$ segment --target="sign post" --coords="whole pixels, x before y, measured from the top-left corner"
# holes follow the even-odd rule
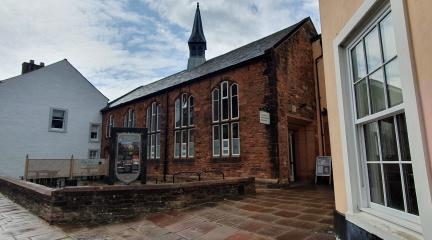
[[[147,154],[146,150],[147,142],[147,129],[143,128],[111,128],[109,163],[109,173],[108,184],[113,185],[118,180],[128,184],[140,178],[142,184],[146,184],[147,162]]]
[[[316,166],[315,185],[317,182],[317,178],[320,176],[324,176],[329,177],[329,184],[331,184],[332,178],[332,161],[331,156],[318,156],[316,159]]]

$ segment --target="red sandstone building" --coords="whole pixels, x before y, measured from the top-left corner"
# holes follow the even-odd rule
[[[138,88],[111,102],[102,111],[104,124],[102,146],[102,157],[108,158],[109,148],[110,127],[125,127],[148,128],[148,143],[147,150],[148,174],[154,175],[173,174],[180,171],[222,170],[226,176],[253,176],[259,178],[278,179],[282,182],[293,181],[312,181],[315,173],[315,156],[330,154],[326,134],[325,100],[320,94],[319,82],[323,86],[323,78],[319,79],[320,74],[321,54],[320,39],[310,19],[307,18],[287,28],[210,60],[205,61],[206,42],[203,31],[199,8],[197,8],[191,36],[189,42],[190,56],[187,69],[150,84]]]

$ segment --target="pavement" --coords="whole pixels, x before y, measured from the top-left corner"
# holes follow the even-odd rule
[[[162,213],[156,213],[138,218],[116,223],[97,225],[73,225],[62,226],[63,231],[74,239],[110,239],[133,240],[141,239],[172,240],[188,240],[192,239],[203,240],[243,240],[274,239],[281,240],[285,239],[294,240],[300,239],[317,240],[335,239],[333,232],[333,216],[334,202],[333,191],[328,187],[305,186],[287,189],[258,189],[256,195],[235,199],[228,199],[214,203],[209,203],[185,209]]]
[[[128,240],[145,240],[149,239],[162,240],[243,240],[274,239],[281,240],[285,239],[294,240],[320,240],[335,239],[333,232],[333,216],[334,202],[333,191],[328,187],[303,186],[289,189],[257,189],[257,194],[235,199],[227,199],[214,203],[209,203],[184,209],[161,213],[156,213],[116,223],[94,225],[84,224],[53,226],[42,220],[0,194],[0,240],[25,239],[29,240],[56,239],[93,239],[107,240],[111,239]]]
[[[43,240],[47,239],[51,240],[60,239],[64,240],[73,238],[68,237],[62,230],[54,226],[50,226],[47,222],[32,214],[27,210],[0,194],[0,240]]]

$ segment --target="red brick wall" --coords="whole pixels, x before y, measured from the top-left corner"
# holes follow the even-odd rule
[[[161,158],[160,162],[150,161],[149,166],[149,174],[163,174],[163,161],[165,157],[165,128],[167,123],[168,141],[167,145],[168,173],[172,174],[179,171],[194,171],[214,169],[222,169],[227,176],[253,176],[261,178],[274,178],[280,175],[282,179],[287,179],[289,170],[288,163],[288,128],[296,127],[300,139],[306,139],[306,141],[298,141],[299,161],[298,175],[302,178],[310,178],[313,173],[317,147],[316,134],[316,121],[314,73],[312,52],[311,37],[315,33],[311,24],[306,23],[292,36],[279,45],[276,49],[260,60],[226,71],[149,98],[104,112],[103,117],[103,132],[104,136],[108,117],[111,113],[115,115],[116,126],[122,126],[123,115],[130,107],[136,110],[137,127],[145,127],[146,108],[154,101],[161,103]],[[225,80],[239,84],[240,128],[241,154],[239,158],[212,158],[212,110],[211,91]],[[178,161],[173,158],[174,140],[174,107],[175,99],[183,93],[191,93],[195,98],[195,159]],[[259,110],[270,111],[271,125],[266,125],[259,123]],[[107,139],[102,139],[102,156],[106,158],[107,146]]]
[[[169,174],[181,171],[192,171],[214,169],[222,169],[227,176],[254,176],[262,178],[270,178],[274,175],[270,160],[270,146],[269,142],[270,130],[268,126],[259,123],[259,110],[266,107],[267,99],[271,98],[267,85],[268,81],[264,72],[267,65],[262,61],[257,61],[190,84],[159,95],[107,111],[103,113],[103,137],[105,135],[107,120],[110,114],[114,115],[116,127],[123,126],[123,116],[131,107],[136,113],[136,127],[145,127],[147,107],[154,101],[161,103],[161,159],[158,163],[153,160],[149,160],[149,174],[163,174],[163,160],[165,156],[165,127],[168,122],[168,145],[167,158],[169,162],[168,169]],[[239,158],[212,158],[212,112],[211,91],[225,80],[238,83],[239,87],[240,125],[240,137],[241,153]],[[174,125],[175,99],[182,93],[191,93],[195,98],[195,155],[194,159],[178,161],[173,158],[174,140]],[[106,157],[108,150],[107,141],[104,137],[102,144],[102,156]],[[168,113],[166,102],[168,96]]]
[[[289,156],[288,143],[288,130],[294,130],[296,143],[296,170],[297,180],[304,181],[310,181],[313,179],[315,167],[315,158],[318,154],[316,131],[316,98],[314,74],[314,64],[311,39],[316,33],[311,23],[307,22],[297,32],[288,39],[279,45],[275,50],[276,74],[277,79],[278,119],[277,129],[278,145],[278,160],[280,164],[280,176],[281,180],[287,180],[289,171],[288,156]]]

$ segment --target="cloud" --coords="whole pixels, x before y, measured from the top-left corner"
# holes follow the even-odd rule
[[[111,0],[97,1],[75,0],[42,0],[36,1],[14,0],[3,0],[0,10],[0,31],[3,35],[0,39],[0,66],[0,80],[20,74],[20,64],[31,59],[49,64],[66,58],[111,100],[137,87],[184,69],[187,63],[188,53],[187,41],[192,25],[196,2],[189,0],[166,0],[162,1],[150,0]],[[318,0],[305,0],[301,1],[287,0],[264,1],[258,0],[248,1],[244,0],[234,1],[225,0],[215,1],[205,0],[200,2],[201,13],[208,47],[207,59],[211,58],[284,28],[311,14],[313,19],[318,25]]]

